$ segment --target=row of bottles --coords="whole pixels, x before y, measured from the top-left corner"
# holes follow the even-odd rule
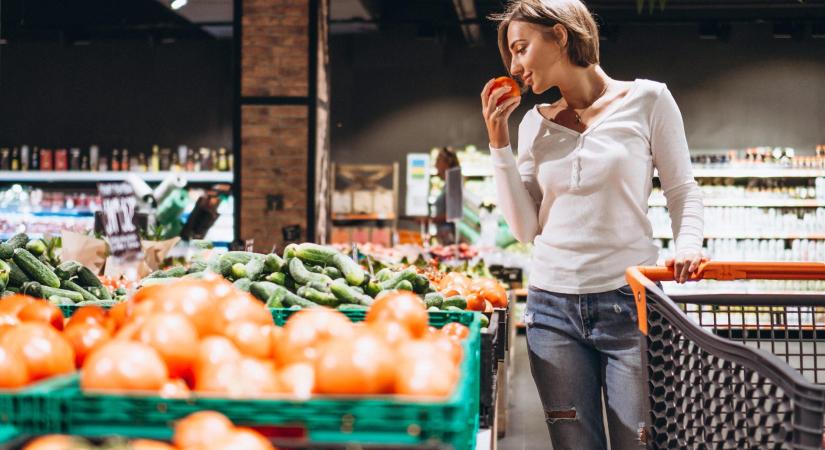
[[[825,208],[763,208],[741,207],[704,207],[704,231],[707,236],[743,237],[756,236],[800,236],[825,234]],[[648,217],[652,225],[654,236],[667,236],[671,234],[671,220],[665,207],[651,207],[648,212]]]
[[[234,165],[233,154],[224,148],[216,149],[204,148],[194,149],[181,144],[176,151],[154,145],[149,153],[140,152],[132,153],[127,149],[113,149],[109,152],[101,152],[98,146],[94,145],[85,150],[76,147],[68,149],[63,148],[53,149],[24,146],[0,149],[0,170],[21,171],[131,171],[140,172],[183,171],[193,172],[204,171],[232,171]]]
[[[690,159],[696,168],[739,168],[744,167],[767,168],[804,169],[825,169],[825,144],[816,145],[814,155],[799,155],[795,149],[787,147],[753,147],[742,150],[729,150],[724,152],[692,154]]]
[[[735,184],[734,179],[701,178],[697,179],[705,199],[731,199],[790,200],[825,200],[825,177],[795,180],[774,178],[750,178],[745,185]],[[652,195],[659,198],[664,195],[659,187],[652,189]]]

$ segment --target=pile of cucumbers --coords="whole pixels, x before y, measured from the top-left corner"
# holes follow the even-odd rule
[[[283,256],[240,251],[228,251],[211,262],[194,261],[189,268],[177,267],[153,273],[141,282],[141,286],[168,282],[176,278],[197,278],[208,272],[216,272],[231,280],[236,287],[251,294],[272,308],[302,308],[325,307],[344,309],[367,309],[383,291],[408,290],[422,296],[430,310],[463,310],[467,303],[462,297],[445,298],[436,292],[428,278],[417,273],[415,266],[396,270],[385,268],[372,276],[350,257],[334,248],[311,243],[289,244],[284,250]]]
[[[94,304],[102,306],[108,306],[125,299],[125,290],[116,291],[114,296],[101,282],[94,272],[76,261],[66,261],[54,268],[45,254],[47,246],[41,239],[30,240],[26,233],[18,233],[0,245],[0,291],[3,296],[19,293],[46,299],[58,305],[79,305]]]

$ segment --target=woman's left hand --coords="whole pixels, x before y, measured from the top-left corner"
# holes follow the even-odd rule
[[[688,279],[690,275],[697,272],[701,263],[706,259],[702,253],[703,252],[690,251],[685,252],[678,252],[675,258],[670,258],[665,261],[665,265],[670,268],[673,268],[674,276],[674,280],[679,283],[685,283]]]

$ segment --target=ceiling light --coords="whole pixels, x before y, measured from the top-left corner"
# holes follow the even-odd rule
[[[181,8],[187,4],[188,0],[173,0],[170,6],[173,10],[177,10]]]

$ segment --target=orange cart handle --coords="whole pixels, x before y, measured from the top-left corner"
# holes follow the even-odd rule
[[[726,280],[749,279],[802,280],[825,280],[825,263],[811,262],[743,262],[703,261],[696,272],[690,275],[688,281],[698,281],[703,279]],[[638,326],[643,333],[647,335],[646,287],[653,287],[655,281],[674,281],[674,271],[673,267],[657,266],[634,266],[627,269],[626,278],[634,293],[638,316]]]

